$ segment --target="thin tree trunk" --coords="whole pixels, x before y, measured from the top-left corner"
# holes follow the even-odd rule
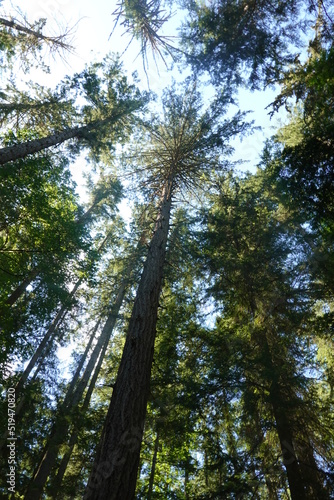
[[[209,486],[208,467],[208,455],[206,449],[204,451],[204,464],[205,480],[205,484],[208,489]]]
[[[34,279],[37,276],[38,272],[38,268],[34,268],[36,269],[32,269],[23,281],[17,287],[11,294],[7,299],[6,302],[7,305],[12,306],[23,294],[28,286]]]
[[[20,32],[22,32],[28,35],[33,37],[37,40],[39,40],[49,44],[57,46],[62,49],[70,50],[72,47],[64,42],[64,38],[65,40],[66,32],[64,35],[60,35],[55,37],[46,36],[39,32],[25,26],[12,19],[1,18],[0,19],[0,24],[9,28],[15,29]]]
[[[16,404],[15,413],[16,425],[17,427],[20,421],[20,414],[24,404],[26,400],[26,395],[24,394],[20,399],[17,405]],[[6,431],[2,434],[0,444],[0,450],[2,450],[8,443],[7,439],[9,434],[9,432],[7,428]],[[31,384],[37,377],[42,365],[40,364],[35,371],[30,381]]]
[[[189,487],[189,477],[190,461],[190,457],[188,453],[187,456],[185,465],[185,469],[184,486],[184,490],[185,500],[189,500],[188,485]]]
[[[92,375],[94,368],[101,353],[104,348],[104,353],[117,320],[120,308],[124,298],[128,280],[124,280],[119,291],[113,308],[106,322],[93,351],[83,375],[80,380],[75,389],[71,394],[66,396],[58,417],[51,432],[51,436],[35,474],[29,485],[25,496],[25,500],[36,500],[41,498],[45,484],[57,459],[60,445],[67,439],[68,432],[70,425],[70,417],[77,408],[82,398],[84,392]]]
[[[22,390],[23,386],[37,362],[45,353],[47,346],[53,339],[54,334],[63,316],[67,311],[69,303],[77,291],[82,282],[82,277],[77,282],[72,290],[69,295],[67,299],[58,312],[56,316],[39,345],[27,366],[21,376],[20,379],[16,385],[15,389],[18,395]]]
[[[90,336],[89,341],[86,346],[85,350],[81,357],[76,369],[75,373],[67,390],[66,395],[64,401],[64,406],[66,406],[71,398],[75,391],[76,386],[80,376],[81,371],[86,360],[88,355],[89,350],[90,350],[97,331],[101,322],[100,318],[96,323]]]
[[[169,178],[166,182],[162,195],[154,233],[148,251],[133,307],[122,357],[116,381],[95,464],[86,489],[85,498],[92,500],[133,500],[135,492],[140,453],[146,410],[150,387],[150,379],[153,356],[159,300],[162,284],[171,209],[171,198],[173,183],[173,179]]]
[[[153,488],[154,484],[155,472],[157,460],[157,456],[159,444],[159,430],[157,430],[154,446],[154,451],[153,456],[151,469],[150,473],[149,484],[147,499],[147,500],[151,500],[152,498]]]
[[[62,481],[69,461],[71,457],[73,450],[78,438],[80,427],[78,423],[70,436],[69,446],[67,451],[63,457],[61,462],[52,488],[53,492],[53,498],[60,498],[61,494],[62,494],[60,490]],[[106,351],[109,344],[109,340],[108,338],[104,345],[97,364],[95,368],[93,376],[90,382],[89,387],[85,396],[84,402],[80,411],[81,416],[84,416],[89,406],[92,394],[96,384],[97,379],[99,375]]]
[[[45,335],[29,362],[16,385],[15,388],[16,397],[18,398],[32,370],[36,367],[34,376],[40,369],[54,338],[55,333],[57,328],[62,321],[68,309],[68,301],[73,298],[83,279],[79,279],[66,301],[60,309]],[[22,394],[16,407],[16,418],[20,415],[26,395]],[[0,450],[6,443],[2,438],[0,445]],[[1,437],[5,439],[8,434],[8,430]]]

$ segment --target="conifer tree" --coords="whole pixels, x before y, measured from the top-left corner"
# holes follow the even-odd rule
[[[119,369],[95,464],[87,487],[86,498],[133,498],[136,482],[142,436],[149,393],[151,368],[153,356],[159,300],[162,285],[172,205],[172,201],[177,191],[183,188],[198,187],[205,173],[209,174],[212,169],[218,166],[219,153],[229,151],[228,140],[237,133],[245,129],[238,116],[231,120],[221,121],[220,116],[225,110],[226,103],[223,98],[214,102],[209,110],[201,113],[199,96],[195,89],[188,88],[184,94],[179,95],[173,90],[166,91],[163,103],[164,109],[164,119],[150,127],[149,134],[151,143],[142,155],[146,169],[149,174],[147,187],[156,195],[157,214],[155,226],[134,302],[122,358]]]

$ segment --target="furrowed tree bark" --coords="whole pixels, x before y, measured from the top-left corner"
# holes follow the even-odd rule
[[[56,146],[70,139],[77,138],[81,138],[93,128],[92,124],[87,126],[77,127],[55,133],[48,136],[36,139],[11,146],[5,147],[0,149],[0,165],[3,165],[10,161],[13,161],[24,158],[28,155],[36,153],[54,146]],[[94,125],[98,127],[98,124]]]
[[[122,357],[95,464],[91,473],[84,498],[88,500],[130,500],[134,498],[142,437],[150,386],[150,379],[156,330],[159,300],[162,284],[171,209],[171,199],[173,183],[173,178],[169,177],[165,182],[160,203],[159,211],[153,236],[151,240],[133,307]]]
[[[63,403],[58,417],[51,432],[51,436],[38,467],[27,489],[25,500],[36,500],[42,497],[44,487],[58,456],[59,448],[67,439],[71,418],[69,418],[77,408],[83,396],[85,390],[92,375],[95,366],[102,351],[105,352],[107,346],[116,323],[121,305],[123,301],[127,287],[128,281],[124,280],[117,295],[116,301],[99,337],[85,370],[83,375],[74,390],[67,394]]]

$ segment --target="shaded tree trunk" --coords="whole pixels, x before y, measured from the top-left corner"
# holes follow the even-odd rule
[[[297,444],[297,450],[302,476],[306,485],[307,495],[304,497],[311,500],[329,500],[330,498],[329,493],[324,484],[324,477],[319,470],[314,455],[314,451],[307,435],[307,431],[305,430],[302,443],[298,447],[299,441]]]
[[[162,284],[171,209],[171,200],[173,181],[171,176],[165,183],[160,202],[159,211],[153,236],[151,240],[133,307],[122,357],[107,417],[95,463],[86,489],[85,498],[92,500],[120,500],[130,500],[134,498],[142,437],[150,386],[150,379],[156,330],[159,300]]]
[[[305,487],[298,462],[294,442],[294,436],[293,427],[287,413],[286,407],[288,402],[280,380],[280,367],[276,366],[268,340],[267,336],[263,335],[262,340],[263,344],[263,348],[266,354],[270,376],[270,382],[269,397],[272,407],[278,436],[282,453],[283,463],[286,469],[289,487],[292,500],[298,500],[305,499]]]

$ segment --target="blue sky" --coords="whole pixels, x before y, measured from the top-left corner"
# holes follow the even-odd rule
[[[51,74],[47,75],[41,71],[37,71],[30,74],[30,78],[44,85],[53,86],[58,83],[64,75],[74,73],[82,70],[85,64],[95,59],[100,60],[107,52],[118,52],[122,54],[124,65],[128,72],[138,71],[142,86],[147,89],[147,81],[143,68],[141,56],[137,57],[140,47],[138,41],[133,41],[129,48],[123,53],[128,45],[130,39],[128,35],[122,35],[123,31],[119,27],[109,39],[115,21],[112,13],[117,7],[116,1],[104,0],[35,0],[23,1],[17,0],[14,4],[27,14],[28,20],[33,21],[41,18],[48,18],[45,32],[58,33],[61,27],[76,25],[73,41],[75,48],[75,54],[67,54],[66,63],[59,58],[55,61],[47,57],[46,62],[51,66]],[[249,160],[244,169],[253,170],[261,153],[264,139],[273,134],[278,125],[278,116],[271,120],[265,107],[273,101],[275,95],[275,91],[257,92],[248,92],[244,90],[240,92],[239,102],[241,110],[252,110],[250,117],[255,120],[255,125],[262,126],[262,131],[255,132],[252,136],[244,138],[242,142],[235,141],[236,152],[233,159]],[[179,79],[184,78],[175,71],[169,71],[160,59],[158,63],[158,72],[154,62],[150,58],[148,73],[150,87],[154,92],[159,92],[171,82],[172,77]],[[175,15],[166,27],[165,34],[177,35],[176,29],[182,16],[180,13]],[[3,0],[3,8],[8,11],[12,11],[11,0]],[[76,175],[76,181],[80,184],[80,178]]]

